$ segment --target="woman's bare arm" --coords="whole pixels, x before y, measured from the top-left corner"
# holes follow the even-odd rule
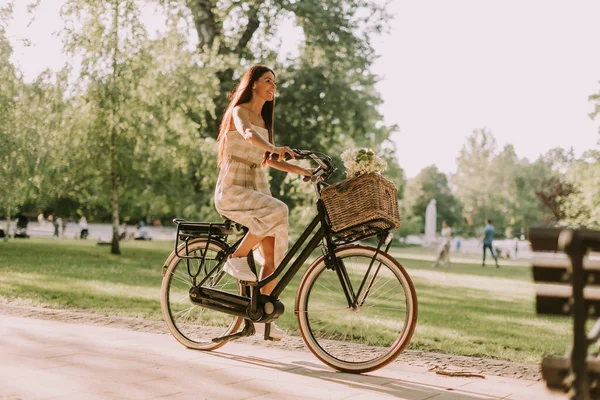
[[[262,136],[255,131],[250,121],[249,114],[248,116],[249,110],[240,106],[236,106],[233,111],[233,118],[234,124],[238,132],[243,136],[246,141],[249,141],[253,145],[263,150],[273,153],[276,147],[263,138]]]
[[[265,139],[255,131],[251,123],[249,115],[250,111],[244,107],[236,106],[233,111],[233,119],[236,129],[245,139],[255,146],[272,154],[276,154],[280,157],[284,157],[287,153],[291,158],[295,158],[295,154],[288,146],[276,146]]]
[[[290,173],[294,173],[305,176],[312,176],[312,170],[301,167],[297,165],[292,164],[285,161],[282,161],[270,159],[267,161],[267,165],[276,169],[286,172]]]

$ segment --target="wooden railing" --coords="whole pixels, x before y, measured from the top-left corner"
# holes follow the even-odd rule
[[[600,317],[600,258],[590,257],[590,252],[600,252],[600,232],[587,229],[545,228],[531,228],[529,235],[533,252],[533,277],[536,284],[536,313],[553,315],[568,316],[573,319],[573,338],[564,356],[546,356],[542,362],[542,375],[549,388],[568,392],[571,399],[586,400],[600,398],[600,359],[597,354],[589,354],[590,346],[600,338],[600,318],[587,333],[588,319]]]

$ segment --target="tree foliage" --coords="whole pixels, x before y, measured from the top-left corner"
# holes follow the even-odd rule
[[[180,217],[205,220],[219,218],[212,203],[217,172],[215,160],[217,126],[229,92],[241,74],[253,63],[267,63],[275,68],[280,82],[275,127],[277,144],[327,152],[339,161],[339,153],[350,147],[372,147],[387,159],[390,166],[388,177],[398,185],[402,196],[405,175],[396,160],[394,144],[388,139],[395,126],[385,126],[377,109],[381,99],[375,89],[376,79],[369,71],[374,55],[369,38],[384,29],[388,16],[375,1],[231,1],[195,0],[177,1],[155,0],[66,0],[61,12],[65,25],[61,35],[66,51],[81,61],[55,74],[46,72],[28,85],[20,81],[17,73],[2,77],[2,95],[6,95],[3,124],[21,124],[31,149],[25,158],[33,163],[26,169],[19,168],[31,180],[22,200],[12,200],[21,209],[54,211],[64,216],[76,214],[113,222],[112,252],[118,253],[117,228],[120,221]],[[273,172],[271,188],[288,202],[300,220],[313,206],[311,193],[299,186],[297,178]],[[298,57],[286,59],[277,55],[278,24],[292,19],[304,34]],[[158,5],[164,14],[164,27],[154,35],[149,35],[141,19],[142,8],[150,4]],[[23,100],[21,104],[9,85],[18,85]],[[10,51],[2,51],[3,63],[8,63]],[[6,133],[2,140],[15,140],[17,136]],[[22,143],[13,145],[25,154]],[[22,181],[13,172],[12,181]],[[11,45],[3,38],[2,46]]]
[[[456,226],[461,220],[461,207],[459,202],[452,192],[448,182],[447,176],[439,171],[436,166],[430,166],[421,170],[417,176],[407,182],[403,206],[409,216],[424,216],[427,206],[432,199],[436,199],[437,215],[436,227],[441,228],[441,222],[445,220],[452,227]],[[420,227],[420,231],[424,232],[424,225]]]
[[[376,0],[67,0],[62,10],[65,25],[61,35],[67,52],[78,55],[81,65],[70,64],[57,73],[46,71],[28,84],[10,62],[11,48],[4,31],[11,9],[4,9],[0,17],[0,196],[6,210],[55,211],[64,216],[76,214],[113,222],[113,252],[118,252],[117,227],[123,221],[183,218],[202,220],[219,220],[212,201],[217,176],[215,139],[228,94],[247,67],[259,62],[274,67],[279,82],[274,129],[276,144],[319,151],[332,155],[339,170],[333,180],[345,178],[339,155],[350,147],[370,147],[387,160],[389,167],[385,175],[397,185],[403,203],[404,235],[421,229],[426,206],[431,198],[437,199],[439,221],[446,219],[456,232],[475,234],[486,218],[492,218],[499,233],[506,227],[518,234],[552,214],[535,193],[540,192],[551,203],[556,181],[574,188],[553,217],[563,223],[597,225],[600,221],[598,152],[590,152],[577,160],[572,150],[553,149],[533,162],[519,158],[511,144],[499,149],[489,128],[477,129],[467,139],[458,157],[456,173],[447,176],[430,165],[407,183],[390,136],[398,127],[385,125],[378,110],[382,100],[375,88],[378,79],[370,71],[375,55],[370,38],[385,30],[390,16]],[[296,177],[272,170],[271,191],[289,204],[293,221],[304,222],[314,213],[314,193]],[[279,55],[281,26],[292,22],[302,33],[295,57]],[[154,5],[164,15],[164,27],[150,35],[142,21],[142,6]]]
[[[591,228],[600,229],[600,152],[596,150],[591,150],[584,153],[581,158],[576,160],[570,167],[565,175],[570,185],[574,186],[574,192],[568,196],[562,205],[561,210],[564,216],[564,221],[570,225],[583,225]]]
[[[569,182],[562,181],[560,178],[554,176],[542,181],[539,189],[535,192],[542,204],[549,209],[554,218],[554,222],[557,223],[566,219],[568,215],[567,211],[565,207],[571,197],[576,196],[581,193],[580,192],[575,185]],[[575,215],[572,215],[573,218],[578,218],[584,210],[579,209]]]

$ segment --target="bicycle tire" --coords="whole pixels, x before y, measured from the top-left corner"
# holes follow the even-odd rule
[[[167,259],[161,287],[161,306],[163,317],[168,329],[175,339],[188,348],[208,351],[218,349],[227,343],[226,341],[215,343],[211,339],[236,332],[240,326],[243,318],[204,308],[191,302],[189,298],[189,290],[193,285],[188,270],[186,260],[178,257],[173,252]],[[211,240],[206,248],[207,239],[197,239],[187,244],[189,255],[198,255],[207,249],[204,255],[208,268],[204,271],[209,272],[216,264],[216,260],[210,260],[225,248],[221,243]],[[241,290],[238,280],[218,270],[220,278],[206,285],[239,294]],[[178,254],[185,254],[185,243],[178,248]],[[189,260],[194,265],[191,269],[198,266],[199,260]],[[197,282],[206,275],[200,272]]]
[[[339,279],[335,271],[327,268],[324,257],[317,259],[309,268],[303,277],[297,292],[295,308],[300,331],[304,341],[311,352],[326,365],[343,372],[362,373],[378,369],[394,361],[410,342],[416,326],[418,311],[417,298],[414,286],[406,270],[394,258],[371,247],[357,246],[347,246],[336,249],[335,253],[353,281],[353,290],[358,291],[361,271],[366,271],[372,257],[376,254],[375,262],[365,282],[373,281],[372,286],[364,285],[361,296],[368,292],[361,307],[353,310],[348,305]],[[360,314],[373,313],[363,321]],[[390,293],[390,298],[380,299],[385,293]],[[377,295],[378,291],[385,288],[385,292]]]

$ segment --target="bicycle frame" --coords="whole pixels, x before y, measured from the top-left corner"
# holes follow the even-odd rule
[[[169,257],[163,270],[164,279],[161,289],[161,308],[168,328],[178,341],[188,347],[203,350],[213,350],[232,340],[254,335],[259,327],[263,329],[264,340],[277,340],[281,334],[273,324],[286,310],[279,297],[291,282],[295,285],[301,280],[293,310],[298,319],[299,328],[308,347],[323,362],[340,371],[367,372],[387,364],[401,352],[414,332],[417,309],[414,287],[406,271],[388,252],[392,236],[389,231],[397,226],[397,222],[387,223],[369,217],[363,222],[352,213],[342,215],[356,226],[342,229],[332,226],[328,211],[336,211],[336,201],[329,203],[330,194],[339,194],[338,186],[331,187],[325,182],[335,170],[329,157],[321,154],[322,164],[313,173],[311,179],[315,192],[316,213],[270,275],[258,282],[250,275],[252,281],[239,281],[227,274],[223,267],[232,253],[241,255],[240,246],[245,240],[248,228],[228,220],[222,223],[198,222],[175,220],[178,227],[176,238],[186,243],[175,243],[175,250]],[[385,353],[369,355],[358,362],[353,356],[337,355],[321,346],[321,340],[341,340],[364,344],[381,346]],[[357,336],[331,330],[327,325],[338,318],[339,312],[344,312],[365,326]],[[387,341],[382,341],[380,333],[373,342],[368,336],[373,332],[370,317],[363,321],[357,313],[370,311],[378,319],[384,320]],[[260,265],[254,263],[253,251],[248,251],[248,263],[255,274]],[[378,241],[362,247],[356,240],[378,237]],[[390,283],[399,287],[400,294],[379,299],[391,292]],[[394,310],[395,321],[388,330],[389,310]],[[314,153],[304,153],[315,160]],[[241,235],[234,234],[234,226]],[[295,278],[306,263],[306,268]],[[379,213],[387,218],[387,213]]]
[[[323,238],[325,229],[328,229],[324,223],[324,216],[318,206],[319,211],[292,247],[286,254],[280,264],[272,275],[261,281],[257,285],[258,290],[279,277],[286,268],[292,259],[302,248],[304,244],[309,238],[311,234],[315,231],[312,237],[304,247],[296,260],[291,265],[276,285],[270,295],[277,298],[280,295],[300,269],[311,254],[319,245]],[[317,231],[314,230],[318,226]],[[321,202],[320,198],[318,201]]]
[[[324,203],[320,197],[321,181],[313,180],[313,185],[317,199],[316,205],[317,214],[305,229],[272,274],[252,287],[252,295],[247,297],[227,293],[207,288],[201,289],[203,285],[225,261],[228,255],[233,253],[242,239],[227,247],[216,266],[195,286],[196,290],[191,292],[192,302],[195,297],[201,302],[200,298],[211,297],[211,306],[221,311],[241,316],[243,307],[246,302],[241,300],[246,298],[250,300],[247,304],[249,307],[245,312],[247,316],[254,315],[257,310],[259,300],[270,299],[267,301],[276,301],[304,264],[311,254],[325,238],[326,251],[324,255],[327,268],[335,271],[342,287],[349,308],[355,308],[362,305],[371,288],[374,278],[367,284],[367,274],[361,283],[358,292],[354,292],[351,281],[343,264],[335,255],[336,246],[330,226]],[[387,243],[386,253],[390,244],[387,240],[387,231],[382,231],[377,250],[370,263],[368,271],[372,268],[375,261],[376,254],[380,252],[383,242]],[[262,295],[259,290],[281,276],[281,278],[269,295]],[[236,312],[227,308],[236,303]],[[358,299],[364,288],[363,300],[359,302]],[[290,264],[291,260],[299,253],[298,257]],[[249,253],[249,260],[253,257]],[[378,265],[376,275],[379,269]]]

